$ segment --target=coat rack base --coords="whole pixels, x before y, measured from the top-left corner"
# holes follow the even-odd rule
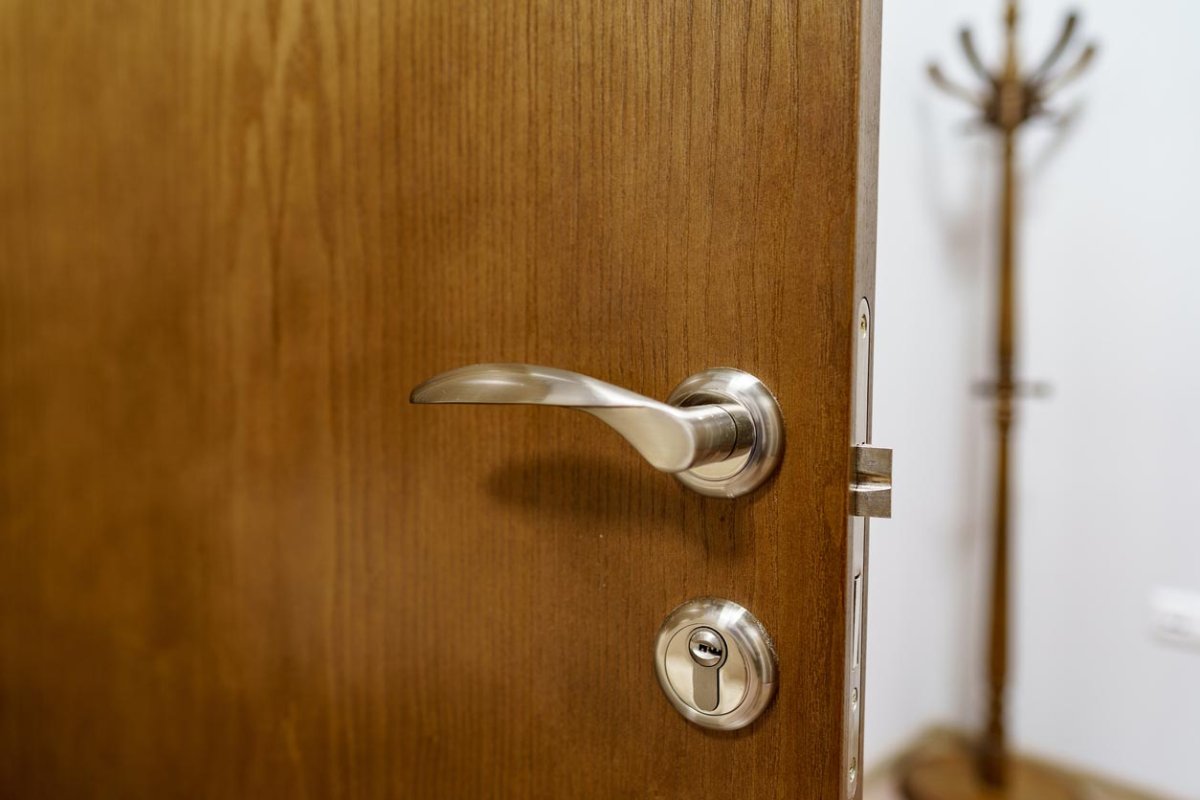
[[[1007,787],[1001,788],[988,787],[977,777],[974,746],[965,738],[951,733],[942,733],[928,738],[909,755],[900,766],[898,777],[901,795],[908,800],[1155,800],[1151,796],[1063,770],[1041,761],[1010,755]]]

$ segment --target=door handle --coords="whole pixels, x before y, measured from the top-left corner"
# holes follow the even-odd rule
[[[757,378],[739,370],[724,368],[708,370],[689,377],[673,390],[666,404],[583,374],[548,367],[522,364],[478,364],[441,373],[413,389],[409,402],[417,404],[523,404],[574,408],[594,415],[622,435],[655,469],[673,474],[688,487],[710,496],[734,497],[749,493],[767,479],[779,463],[783,445],[782,415],[772,394]]]

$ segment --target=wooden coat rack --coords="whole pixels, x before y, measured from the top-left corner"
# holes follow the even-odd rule
[[[1076,37],[1079,17],[1073,13],[1067,16],[1058,39],[1038,65],[1030,71],[1023,70],[1018,54],[1017,29],[1019,14],[1016,0],[1006,1],[1004,61],[997,71],[989,70],[977,50],[971,29],[961,29],[959,40],[968,64],[983,85],[977,90],[951,81],[935,63],[929,67],[929,76],[941,90],[972,105],[981,123],[1001,134],[1002,151],[995,381],[987,386],[995,404],[996,457],[991,595],[988,647],[988,695],[986,727],[979,742],[947,750],[943,747],[935,757],[914,757],[903,786],[911,800],[933,800],[937,798],[1048,798],[1073,797],[1066,777],[1045,766],[1012,757],[1006,745],[1004,702],[1008,668],[1010,499],[1010,436],[1014,415],[1014,401],[1026,389],[1014,377],[1015,329],[1015,258],[1017,178],[1015,163],[1018,132],[1031,120],[1055,116],[1047,108],[1049,98],[1085,71],[1097,53],[1094,43],[1084,46],[1068,67],[1061,66]]]

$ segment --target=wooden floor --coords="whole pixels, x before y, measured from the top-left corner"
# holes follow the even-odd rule
[[[1066,769],[1038,759],[1022,758],[1020,772],[1024,775],[1031,773],[1041,776],[1049,774],[1061,776],[1057,791],[1034,788],[1045,784],[1040,781],[1017,780],[1015,789],[1005,792],[972,790],[966,777],[969,763],[965,756],[969,749],[965,738],[958,733],[938,728],[926,734],[902,755],[868,772],[865,780],[863,800],[914,800],[905,796],[901,787],[907,779],[912,780],[915,771],[932,766],[945,776],[944,784],[933,791],[931,797],[961,800],[1058,800],[1061,796],[1077,800],[1167,800],[1161,797],[1119,785],[1110,780],[1075,770]],[[923,785],[929,786],[929,771],[925,772]]]

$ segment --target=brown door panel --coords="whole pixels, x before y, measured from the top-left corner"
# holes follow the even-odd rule
[[[11,0],[0,5],[0,517],[0,794],[7,796],[684,797],[708,787],[735,797],[838,798],[846,792],[847,507],[856,304],[872,295],[878,14],[876,2],[492,2],[279,0],[270,3]],[[786,454],[776,477],[752,495],[731,501],[701,497],[654,470],[599,421],[563,409],[408,406],[411,387],[443,369],[494,360],[543,364],[579,371],[660,399],[686,375],[720,365],[751,371],[776,392],[787,426]],[[721,734],[686,723],[657,687],[652,656],[657,626],[679,602],[708,594],[739,601],[765,623],[778,648],[781,681],[772,707],[748,729]]]

